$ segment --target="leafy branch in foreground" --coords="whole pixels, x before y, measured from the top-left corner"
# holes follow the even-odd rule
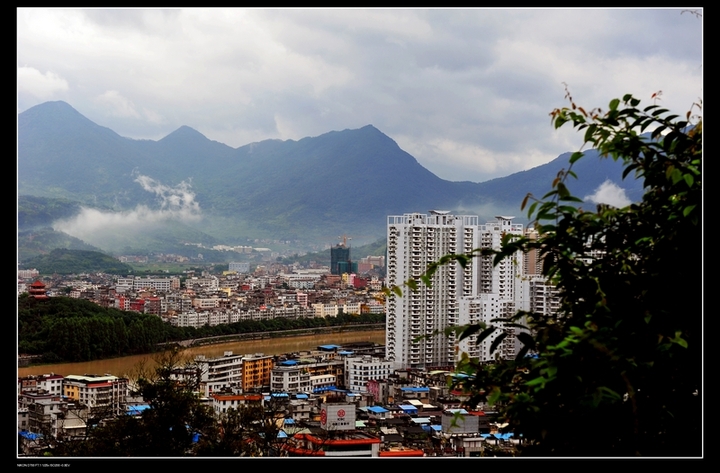
[[[571,155],[567,169],[559,172],[550,189],[540,200],[528,194],[522,205],[539,234],[538,239],[505,237],[500,250],[476,250],[471,254],[446,256],[428,269],[427,273],[405,285],[414,290],[420,282],[428,284],[437,267],[456,260],[463,268],[474,256],[494,254],[494,264],[519,252],[538,251],[542,260],[542,275],[559,290],[560,308],[555,314],[519,313],[503,323],[526,323],[530,331],[517,335],[524,347],[517,358],[483,365],[467,357],[460,362],[457,369],[472,376],[458,378],[460,383],[472,396],[470,403],[486,402],[496,407],[511,426],[526,439],[522,454],[562,456],[698,456],[702,454],[702,160],[702,129],[701,102],[681,117],[656,104],[641,107],[641,101],[629,94],[609,102],[608,111],[578,107],[568,92],[570,106],[554,110],[550,115],[555,129],[569,124],[584,134],[585,146],[597,149],[601,157],[623,162],[623,178],[641,179],[645,188],[642,201],[620,208],[599,203],[593,211],[578,207],[582,201],[570,192],[568,179],[576,177],[572,165],[585,156],[581,150]],[[474,334],[483,339],[501,327],[480,325],[466,327],[462,337]],[[387,293],[401,295],[401,289],[394,286]]]

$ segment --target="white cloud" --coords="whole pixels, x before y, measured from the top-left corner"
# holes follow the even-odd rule
[[[121,117],[141,118],[141,117],[132,101],[124,97],[116,90],[109,90],[96,98],[96,103],[105,106],[109,113],[114,116]]]
[[[44,74],[37,69],[25,66],[18,68],[18,75],[17,79],[18,87],[18,92],[23,92],[28,93],[38,98],[45,100],[52,98],[59,92],[67,91],[69,88],[68,82],[57,74],[49,70]]]
[[[627,197],[624,190],[609,180],[605,180],[595,191],[594,194],[585,197],[585,200],[588,200],[597,204],[605,204],[620,208],[628,206],[632,203]]]
[[[61,231],[95,245],[102,246],[106,237],[115,233],[126,234],[133,232],[141,232],[156,225],[161,222],[171,220],[188,222],[197,220],[201,217],[200,206],[195,200],[195,195],[191,190],[190,184],[184,181],[174,187],[167,186],[147,176],[137,175],[135,180],[146,191],[155,194],[159,200],[159,209],[152,209],[144,205],[138,205],[133,210],[119,212],[103,211],[91,208],[83,207],[78,215],[69,219],[57,221],[52,225],[55,230]]]

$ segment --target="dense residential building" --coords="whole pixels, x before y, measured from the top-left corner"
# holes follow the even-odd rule
[[[199,277],[195,277],[189,278],[184,281],[184,286],[189,289],[202,290],[217,291],[219,287],[219,281],[217,277],[208,275],[208,276]]]
[[[242,355],[233,355],[233,351],[225,351],[222,357],[211,358],[207,358],[203,355],[196,356],[195,360],[200,371],[200,384],[206,396],[226,388],[240,387],[242,380]]]
[[[249,355],[244,355],[242,359],[242,391],[247,392],[256,391],[266,387],[270,386],[271,374],[274,364],[274,359],[272,355],[265,355],[260,353]]]
[[[179,278],[136,278],[132,280],[133,286],[132,286],[135,291],[146,289],[153,289],[162,292],[169,292],[172,290],[176,290],[180,288],[180,282]]]
[[[262,394],[240,394],[219,392],[210,395],[213,410],[217,416],[220,416],[227,413],[229,409],[239,410],[243,406],[250,404],[262,404],[263,397]]]
[[[218,382],[210,392],[199,389],[200,402],[209,404],[219,421],[231,412],[255,404],[274,414],[285,454],[293,456],[380,457],[481,455],[486,445],[498,446],[495,434],[503,427],[495,414],[483,408],[460,410],[461,400],[448,385],[451,372],[419,370],[390,370],[391,363],[369,354],[371,348],[364,343],[345,345],[323,345],[314,350],[290,353],[274,357],[262,355],[234,355],[229,352],[218,358],[196,358],[196,364],[180,364],[173,370],[172,378],[181,381],[187,377],[194,382],[200,376],[205,384],[212,379]],[[52,374],[18,378],[18,420],[19,448],[25,455],[41,455],[55,439],[61,440],[74,436],[84,436],[103,418],[137,414],[152,407],[141,399],[126,395],[119,404],[127,408],[118,410],[112,407],[110,392],[114,383],[125,381],[111,376],[62,376]],[[255,379],[247,392],[237,382],[246,376]],[[264,385],[262,372],[267,365],[271,368],[270,385]],[[61,381],[63,395],[51,394]],[[510,449],[510,442],[504,437],[503,444]],[[238,376],[238,365],[245,367]]]
[[[344,359],[345,363],[345,387],[349,390],[355,392],[368,393],[368,382],[372,380],[386,379],[392,372],[391,363],[381,359],[366,355],[359,357],[347,357]]]
[[[490,325],[493,320],[510,317],[520,310],[528,310],[529,306],[528,286],[525,282],[523,256],[520,252],[505,258],[496,265],[493,261],[494,256],[483,256],[474,258],[478,263],[478,282],[477,293],[464,291],[465,298],[471,298],[472,302],[464,306],[469,310],[463,310],[460,320],[460,325],[483,323]],[[471,336],[461,343],[459,350],[483,361],[491,361],[497,356],[506,359],[513,359],[519,348],[514,334],[515,330],[500,322],[492,322],[493,325],[500,326],[509,336],[505,337],[495,353],[491,353],[490,348],[497,337],[502,333],[498,330],[478,344],[476,343],[477,335]],[[523,235],[523,226],[512,222],[513,217],[497,216],[496,220],[479,226],[478,231],[480,240],[476,248],[500,250],[503,237],[507,235],[514,235],[518,237]]]
[[[447,327],[489,321],[497,316],[510,314],[520,307],[527,298],[522,280],[522,267],[521,255],[506,259],[497,266],[493,265],[491,257],[473,257],[464,268],[457,262],[451,262],[438,268],[433,276],[431,285],[418,284],[417,291],[405,290],[402,296],[392,295],[386,301],[386,332],[387,360],[393,362],[395,368],[437,368],[453,366],[463,352],[489,359],[489,348],[493,337],[478,349],[473,348],[474,337],[460,344],[457,335],[443,333]],[[402,286],[405,281],[413,279],[419,282],[429,265],[447,254],[469,254],[476,248],[498,249],[505,234],[523,235],[522,225],[512,223],[512,217],[497,216],[495,221],[480,226],[477,216],[455,216],[446,211],[431,211],[429,215],[416,213],[388,217],[387,286]],[[502,357],[514,356],[515,346],[511,339],[501,347]]]
[[[24,270],[18,270],[18,277],[22,279],[28,279],[35,278],[39,276],[39,273],[37,269],[26,269]]]
[[[467,268],[467,279],[462,268],[455,262],[439,267],[432,280],[432,286],[419,285],[417,291],[405,291],[402,296],[389,296],[386,303],[386,357],[397,368],[421,368],[437,366],[453,366],[455,359],[454,341],[451,337],[435,336],[435,332],[459,323],[459,299],[465,288],[465,281],[472,285],[473,267]],[[431,211],[429,215],[416,213],[388,217],[388,227],[387,286],[401,286],[409,279],[419,279],[429,265],[447,254],[468,251],[477,246],[477,216],[455,216],[443,211]]]
[[[280,391],[290,393],[307,393],[312,391],[310,372],[294,360],[288,360],[280,363],[272,369],[271,376],[271,383],[270,387],[272,391]]]
[[[83,404],[92,410],[102,410],[110,413],[119,414],[124,412],[126,400],[128,395],[128,379],[109,375],[105,376],[89,375],[68,375],[63,380],[63,396]]]
[[[560,307],[560,301],[557,287],[541,277],[537,276],[529,278],[528,282],[529,286],[529,310],[532,312],[547,315],[556,314]]]
[[[230,262],[229,265],[229,271],[233,271],[239,273],[249,273],[250,269],[250,263],[248,262]]]
[[[50,374],[45,374],[32,377],[33,382],[34,380],[33,388],[39,390],[46,392],[53,396],[61,396],[64,376],[52,373]]]
[[[540,257],[540,251],[537,249],[532,249],[523,255],[523,271],[526,276],[537,275],[542,275],[542,261]],[[527,228],[524,233],[524,237],[529,239],[535,241],[539,238],[539,234],[537,230],[531,228]]]

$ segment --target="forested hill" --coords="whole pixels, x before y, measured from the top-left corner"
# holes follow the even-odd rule
[[[143,314],[102,307],[89,301],[62,297],[55,297],[44,300],[37,300],[23,293],[18,300],[18,349],[20,354],[43,355],[44,361],[84,361],[153,352],[158,343],[172,340],[177,335],[171,326],[155,315]]]
[[[137,208],[157,209],[167,203],[138,178],[152,179],[158,189],[182,189],[191,199],[200,220],[171,220],[194,230],[193,242],[211,238],[227,242],[239,237],[295,240],[314,244],[344,234],[352,235],[358,244],[373,242],[386,233],[386,216],[439,209],[491,219],[496,215],[525,215],[518,209],[526,194],[544,195],[560,169],[567,169],[569,154],[532,169],[483,183],[445,181],[432,173],[383,132],[371,125],[294,140],[267,140],[235,148],[213,141],[186,126],[157,141],[128,139],[87,119],[66,102],[46,102],[18,114],[18,192],[25,196],[64,199],[49,212],[33,211],[26,223],[49,225],[71,209],[67,201],[120,217]],[[631,200],[638,201],[642,195],[642,185],[634,179],[622,179],[620,162],[598,159],[597,153],[589,151],[586,158],[572,165],[578,177],[568,184],[572,193],[581,197],[592,195],[606,179],[623,188]],[[112,238],[80,233],[72,235],[109,252],[137,244],[137,237],[119,241],[117,234],[130,231],[125,225],[113,231]],[[152,238],[156,244],[184,240],[167,221],[152,221],[159,230]]]
[[[126,275],[132,272],[132,267],[124,263],[121,263],[118,259],[96,251],[63,249],[61,248],[55,248],[48,254],[35,257],[25,263],[26,266],[35,268],[42,274],[70,274],[102,272],[102,273]]]

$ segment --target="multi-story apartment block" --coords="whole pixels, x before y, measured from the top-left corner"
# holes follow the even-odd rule
[[[239,273],[249,273],[250,267],[250,263],[248,262],[230,262],[229,265],[229,271],[233,271]]]
[[[243,392],[253,391],[270,386],[271,374],[274,364],[273,356],[258,353],[251,355],[246,355],[243,357],[242,372],[242,388]]]
[[[128,395],[128,380],[125,378],[120,378],[110,375],[103,376],[87,375],[83,376],[79,375],[67,375],[63,381],[63,395],[68,398],[79,402],[85,405],[92,410],[105,410],[109,414],[120,414],[124,412],[125,408],[126,399]]]
[[[219,298],[215,297],[209,298],[202,298],[199,297],[192,299],[192,306],[197,309],[211,309],[219,307],[219,302],[220,302]]]
[[[32,386],[34,390],[40,390],[46,392],[52,396],[62,396],[63,381],[64,377],[61,375],[52,373],[50,374],[45,374],[31,377],[22,384],[25,386]],[[31,379],[35,383],[30,383]]]
[[[213,276],[206,277],[194,277],[186,279],[184,283],[186,288],[191,289],[199,290],[204,289],[210,291],[217,291],[219,287],[219,281],[217,277]]]
[[[152,289],[161,292],[169,292],[172,290],[178,290],[180,287],[180,282],[179,278],[136,278],[132,280],[133,290],[138,291],[146,289]]]
[[[296,422],[306,421],[311,419],[311,416],[314,405],[314,403],[305,398],[306,399],[294,399],[290,400],[287,406],[287,414]]]
[[[463,351],[471,350],[468,343],[459,344],[456,335],[443,333],[447,327],[483,321],[487,322],[497,314],[509,314],[516,308],[512,304],[525,298],[521,283],[523,265],[520,254],[493,266],[492,257],[473,257],[464,268],[456,261],[440,266],[434,274],[430,286],[419,284],[416,292],[405,288],[402,296],[391,295],[386,302],[386,357],[397,368],[428,368],[453,366]],[[418,283],[430,264],[447,254],[469,254],[476,248],[499,249],[504,234],[522,235],[523,226],[512,223],[512,217],[497,216],[495,221],[479,226],[478,216],[455,216],[445,211],[431,211],[429,215],[416,213],[388,217],[387,285],[402,286],[408,279],[415,279]],[[482,294],[493,295],[480,300],[463,302],[463,298],[476,298]],[[502,356],[510,356],[514,350],[508,347]]]
[[[222,357],[212,358],[207,358],[203,355],[196,356],[195,361],[200,371],[200,382],[206,396],[210,396],[212,393],[220,391],[225,388],[239,388],[242,383],[242,355],[233,355],[233,351],[225,351]]]
[[[333,389],[337,387],[337,374],[318,374],[310,376],[310,381],[311,391],[314,393],[322,392]]]
[[[501,298],[498,294],[481,294],[473,297],[464,297],[460,299],[461,314],[460,321],[461,325],[484,323],[490,324],[493,320],[510,317],[516,313],[516,305],[515,301]],[[505,359],[510,359],[514,357],[518,348],[515,343],[515,338],[511,336],[503,339],[494,353],[490,351],[491,346],[501,332],[497,331],[477,344],[477,334],[458,342],[458,352],[467,354],[484,362],[495,360],[496,354]],[[504,325],[501,323],[493,322],[494,325]],[[515,330],[508,328],[508,332]]]
[[[537,276],[529,278],[529,310],[532,312],[547,315],[556,314],[560,307],[560,301],[557,287],[546,280],[542,277]]]
[[[262,394],[244,394],[222,393],[215,393],[210,396],[212,400],[212,407],[217,416],[227,413],[229,409],[233,409],[238,410],[246,405],[253,404],[262,404],[263,398]]]
[[[360,357],[348,357],[344,359],[345,365],[345,388],[354,392],[364,393],[368,392],[368,382],[372,380],[385,379],[392,373],[392,363],[381,359],[369,356],[364,356]]]
[[[272,369],[271,376],[271,383],[270,387],[272,391],[280,391],[290,393],[308,393],[312,391],[311,376],[308,370],[307,370],[296,361],[292,360],[288,360],[280,363]]]
[[[526,276],[538,275],[542,274],[542,261],[540,258],[540,251],[537,249],[532,249],[523,255],[523,271]],[[524,231],[525,237],[533,241],[539,239],[539,234],[537,230],[529,228]]]
[[[386,358],[399,368],[421,368],[453,365],[455,360],[454,340],[434,333],[452,325],[459,325],[459,297],[463,294],[465,280],[469,286],[472,282],[472,268],[468,268],[468,279],[458,263],[450,263],[439,268],[433,278],[431,286],[420,285],[417,291],[405,291],[402,297],[390,296],[386,303]],[[476,231],[478,216],[455,216],[443,211],[433,211],[428,215],[416,213],[388,217],[388,229],[387,284],[400,286],[409,279],[419,279],[430,263],[437,261],[446,254],[462,252],[477,247]],[[472,294],[468,287],[468,295]]]
[[[39,273],[37,269],[29,269],[25,270],[18,270],[18,277],[24,279],[30,279],[39,276]]]

